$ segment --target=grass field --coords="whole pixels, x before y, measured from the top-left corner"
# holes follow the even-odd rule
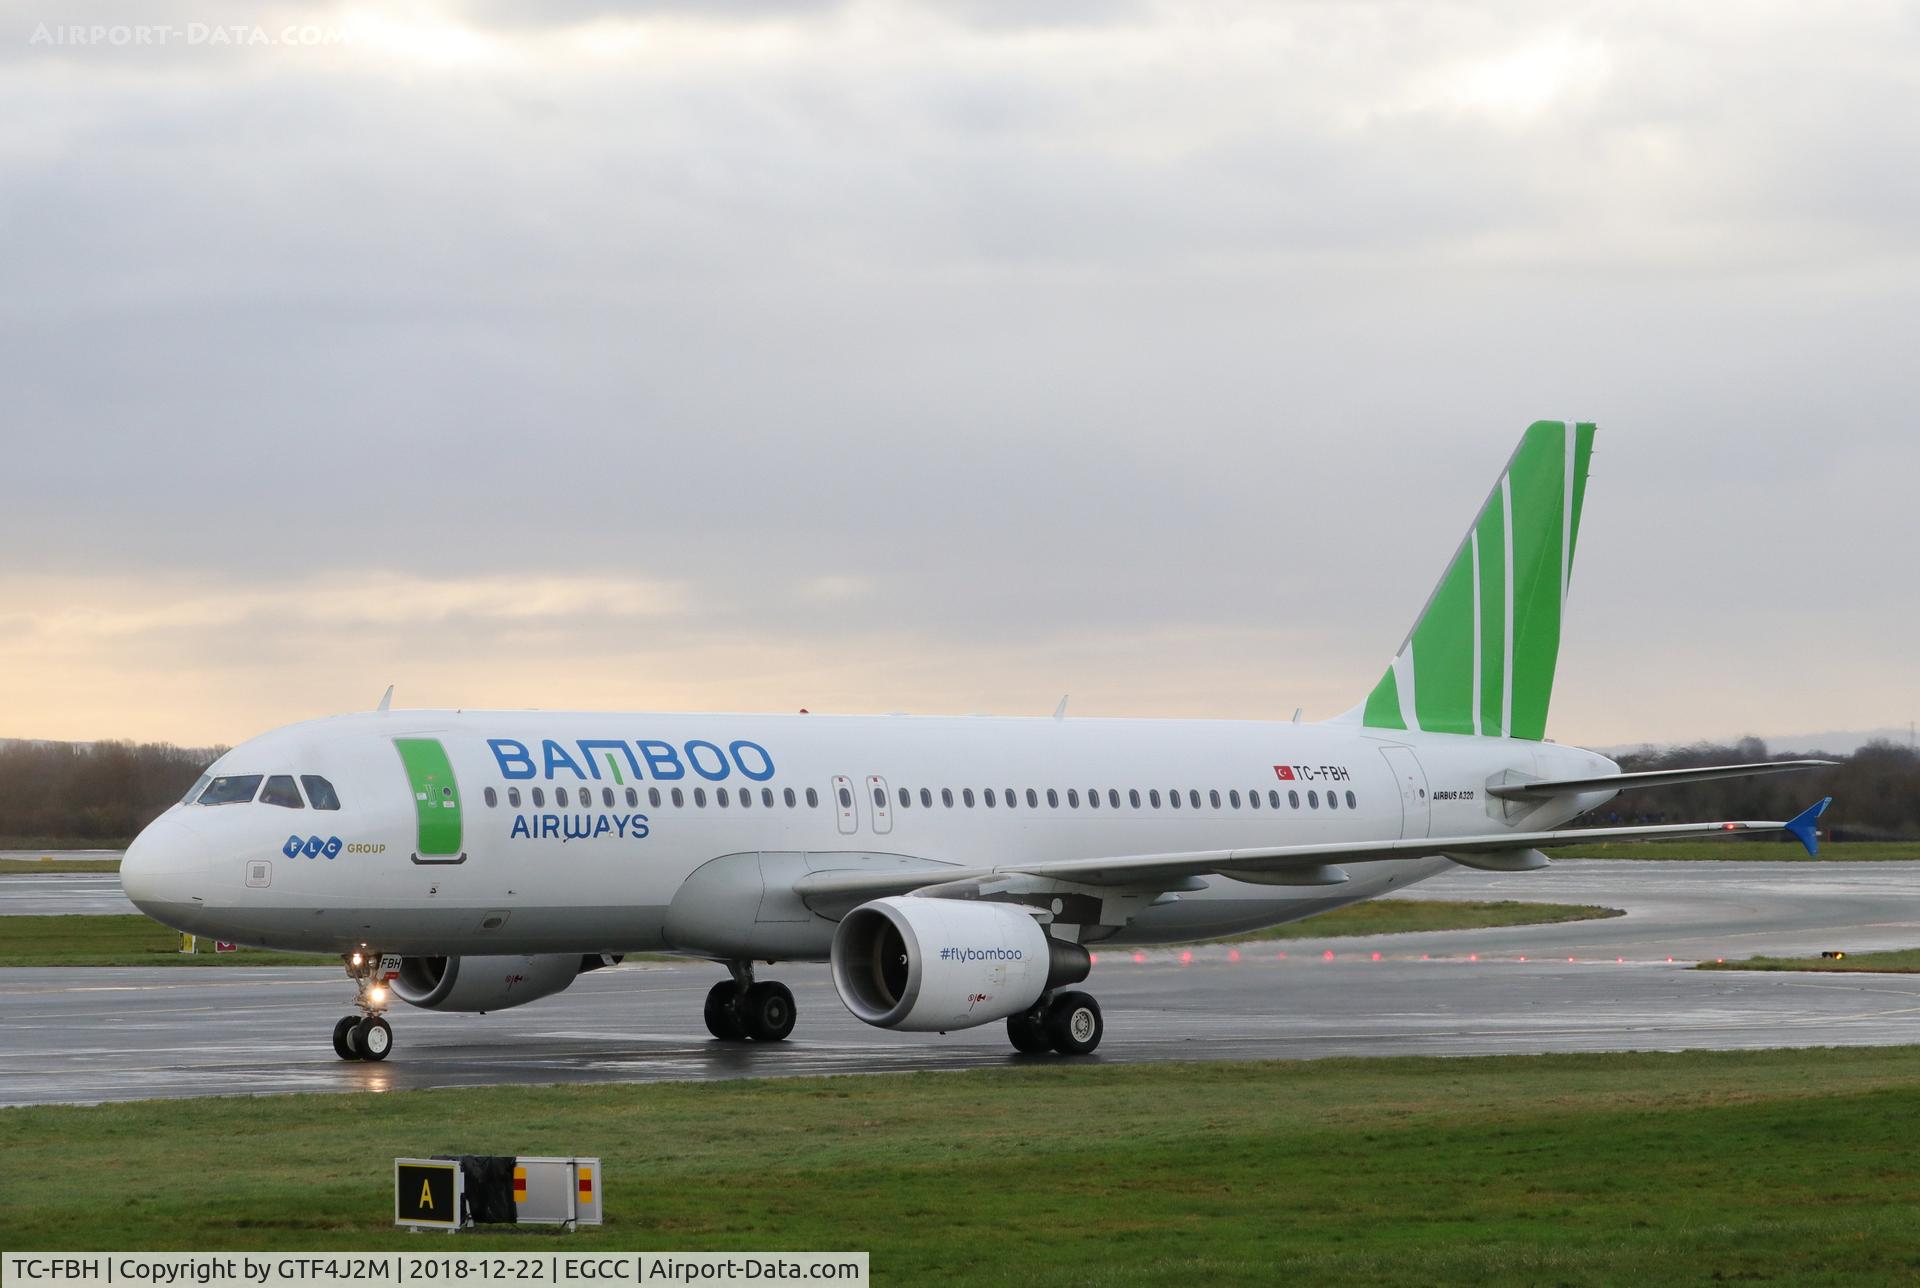
[[[1542,924],[1623,916],[1623,910],[1595,906],[1513,901],[1471,901],[1376,899],[1297,921],[1215,941],[1229,943],[1274,940],[1290,940]]]
[[[1830,862],[1920,860],[1920,841],[1898,842],[1821,842],[1819,855],[1811,859],[1796,842],[1712,840],[1580,845],[1557,848],[1550,853],[1554,859],[1579,858],[1659,860],[1696,860],[1770,862]]]
[[[1706,970],[1741,970],[1886,973],[1920,973],[1920,949],[1899,950],[1850,954],[1841,959],[1758,957],[1735,961],[1702,963],[1696,968]]]
[[[195,955],[181,955],[179,934],[140,915],[48,915],[0,918],[0,967],[63,966],[179,966],[330,965],[337,961],[332,955],[276,952],[243,948],[233,953],[213,954],[211,941],[201,940]],[[1617,910],[1584,906],[1511,902],[1488,903],[1396,900],[1368,902],[1232,940],[1315,938],[1540,923],[1619,915]],[[634,956],[630,960],[670,960],[653,956]]]
[[[194,956],[180,954],[181,935],[143,915],[91,915],[6,916],[0,919],[0,967],[39,966],[170,966],[337,965],[339,959],[333,955],[277,952],[242,948],[232,953],[214,954],[212,941],[202,939]]]
[[[118,872],[121,863],[118,859],[69,860],[39,861],[35,859],[0,859],[0,875],[19,875],[23,874],[50,875],[96,872]]]
[[[0,1155],[9,1160],[5,1242],[11,1249],[805,1249],[870,1251],[876,1283],[1085,1284],[1670,1284],[1738,1279],[1797,1284],[1911,1283],[1920,1273],[1920,1161],[1910,1130],[1920,1111],[1920,1049],[1845,1050],[1096,1066],[1047,1061],[1011,1071],[596,1087],[500,1088],[0,1110]],[[569,1236],[534,1231],[425,1238],[391,1228],[391,1158],[454,1152],[596,1154],[604,1159],[608,1225]]]

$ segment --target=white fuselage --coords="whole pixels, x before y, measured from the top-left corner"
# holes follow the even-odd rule
[[[340,808],[270,804],[177,805],[154,822],[128,852],[122,879],[135,902],[179,929],[272,948],[438,955],[676,951],[726,957],[714,920],[737,919],[743,945],[777,943],[782,959],[825,960],[838,909],[802,909],[778,898],[796,873],[899,863],[1005,866],[1052,860],[1431,836],[1434,856],[1357,865],[1339,886],[1290,889],[1212,876],[1142,912],[1109,942],[1161,942],[1245,931],[1379,895],[1446,869],[1444,837],[1556,826],[1612,795],[1589,792],[1508,820],[1485,788],[1505,774],[1548,779],[1618,772],[1605,756],[1544,742],[1370,730],[1351,724],[1140,720],[380,711],[284,727],[233,749],[212,773],[325,778]],[[732,878],[702,915],[699,942],[677,935],[675,905],[695,871],[724,858],[729,872],[764,871],[765,886]],[[395,741],[439,744],[454,782],[424,792]],[[778,935],[755,937],[754,923],[780,922]]]

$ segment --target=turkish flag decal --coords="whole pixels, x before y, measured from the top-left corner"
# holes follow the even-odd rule
[[[1290,781],[1294,780],[1295,776],[1292,766],[1287,765],[1275,765],[1274,769],[1277,779],[1284,781]]]

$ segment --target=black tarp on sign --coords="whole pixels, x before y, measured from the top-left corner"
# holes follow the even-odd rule
[[[514,1198],[513,1177],[516,1160],[514,1156],[435,1156],[458,1160],[461,1167],[463,1180],[463,1219],[474,1224],[517,1223],[517,1206]]]

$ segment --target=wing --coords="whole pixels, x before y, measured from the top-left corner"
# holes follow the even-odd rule
[[[1566,829],[1560,830],[1090,858],[973,868],[939,865],[888,871],[819,871],[800,878],[794,888],[805,899],[872,898],[916,892],[932,894],[969,892],[996,881],[1021,877],[1090,886],[1147,887],[1169,890],[1199,876],[1218,875],[1266,884],[1335,885],[1348,880],[1344,865],[1442,854],[1464,865],[1502,870],[1530,870],[1546,865],[1540,850],[1578,844],[1686,838],[1705,838],[1787,831],[1799,838],[1810,854],[1816,852],[1814,825],[1832,799],[1827,797],[1788,822],[1734,821],[1655,826]]]
[[[1520,779],[1487,787],[1488,795],[1509,800],[1538,799],[1598,790],[1622,790],[1668,786],[1699,781],[1754,776],[1835,766],[1838,762],[1820,759],[1794,760],[1636,772],[1575,779],[1541,780]]]

